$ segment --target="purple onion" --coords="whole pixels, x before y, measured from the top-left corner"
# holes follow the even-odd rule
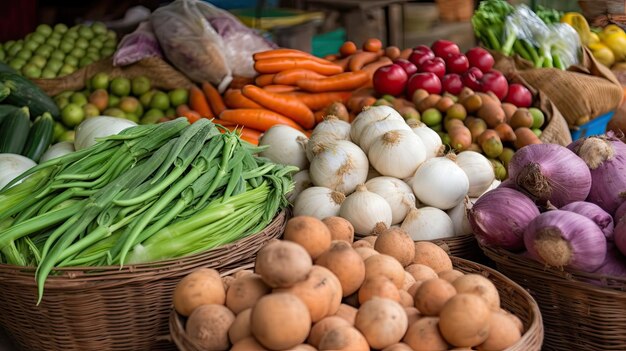
[[[523,235],[526,228],[531,221],[540,214],[533,201],[523,194],[515,190],[508,188],[499,187],[482,195],[475,203],[472,208],[467,211],[469,221],[473,231],[481,243],[487,246],[494,246],[506,249],[513,250],[524,249]]]
[[[577,213],[559,210],[553,210],[540,215],[531,222],[524,233],[524,243],[531,257],[549,266],[560,268],[570,268],[587,272],[592,272],[600,267],[604,262],[607,250],[607,243],[606,238],[600,228],[590,219]]]
[[[610,245],[607,247],[607,251],[605,259],[602,265],[596,270],[593,273],[609,276],[626,277],[626,262],[624,257],[619,250],[618,250]]]
[[[610,214],[614,214],[616,210],[626,199],[626,145],[612,133],[609,133],[605,136],[596,136],[576,141],[567,147],[578,155],[587,165],[590,170],[592,182],[591,188],[587,200],[598,205]]]
[[[560,208],[562,210],[577,213],[586,217],[594,221],[600,228],[608,241],[613,239],[614,222],[612,216],[605,211],[600,207],[594,203],[582,201],[577,201]]]
[[[614,222],[617,222],[623,218],[626,214],[626,202],[623,202],[617,209],[613,217],[614,218]]]
[[[548,201],[558,208],[572,202],[585,200],[589,194],[591,186],[591,173],[583,160],[576,156],[576,154],[564,147],[556,144],[533,144],[524,147],[517,151],[510,161],[508,166],[509,178],[515,181],[516,185],[524,192],[541,202]]]
[[[626,217],[622,217],[616,222],[614,232],[613,240],[618,249],[621,253],[626,255]]]

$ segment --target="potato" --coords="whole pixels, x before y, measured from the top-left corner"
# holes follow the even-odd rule
[[[260,275],[266,284],[273,288],[286,288],[292,286],[298,282],[305,280],[311,270],[312,264],[312,259],[306,250],[301,246],[295,243],[287,241],[277,241],[265,245],[259,251],[256,258],[255,269],[256,273]]]
[[[406,291],[404,290],[399,290],[400,298],[400,304],[404,307],[413,307],[415,303],[414,300],[413,296]]]
[[[263,296],[252,309],[251,314],[251,330],[253,335],[264,347],[275,350],[281,350],[293,347],[304,342],[308,336],[311,326],[311,318],[307,306],[299,298],[292,294],[288,293],[274,293]]]
[[[335,314],[339,308],[342,299],[341,284],[335,275],[325,267],[314,265],[306,280],[299,282],[289,288],[281,288],[273,290],[276,293],[292,293],[305,303],[308,308],[312,322],[316,322],[327,316]]]
[[[356,249],[361,247],[365,247],[373,249],[373,245],[368,241],[363,239],[362,239],[355,241],[352,245],[352,247]]]
[[[241,277],[249,274],[253,274],[254,272],[253,270],[247,269],[243,269],[245,270],[240,270],[236,272],[232,275],[235,279],[237,279]]]
[[[324,222],[330,231],[332,240],[342,240],[352,244],[354,240],[354,228],[351,223],[347,220],[341,217],[336,216],[332,216],[323,219],[322,221]]]
[[[299,344],[294,347],[284,350],[285,351],[316,351],[318,350],[314,347],[308,344]]]
[[[436,273],[453,269],[453,266],[448,254],[444,250],[434,243],[426,241],[420,241],[414,243],[415,249],[415,253],[413,263],[426,265],[433,269]]]
[[[407,330],[408,326],[408,319],[404,308],[397,302],[389,299],[381,298],[372,298],[361,305],[357,314],[355,322],[355,326],[365,337],[371,347],[375,349],[382,349],[400,341]]]
[[[363,284],[360,288],[358,292],[358,300],[360,304],[362,304],[367,301],[375,297],[387,298],[399,302],[400,300],[400,296],[399,291],[395,284],[388,278],[384,276],[375,276],[365,280]]]
[[[465,293],[459,293],[447,302],[441,311],[439,318],[439,329],[445,340],[449,343],[457,347],[471,347],[478,346],[486,340],[489,334],[491,312],[485,300],[477,295]]]
[[[448,344],[439,331],[438,326],[439,318],[435,317],[423,317],[418,320],[409,327],[403,341],[415,351],[443,351],[448,350]]]
[[[417,291],[424,281],[422,280],[423,281],[416,282],[406,291],[414,298]]]
[[[353,326],[355,321],[356,315],[358,310],[355,307],[342,303],[339,308],[335,316],[339,317],[345,320],[351,325]]]
[[[232,276],[225,276],[221,278],[222,282],[223,282],[225,291],[228,292],[228,290],[231,284],[236,278],[235,278]]]
[[[307,342],[314,347],[318,347],[321,340],[325,333],[330,330],[339,328],[345,326],[353,326],[349,322],[342,318],[337,316],[329,316],[315,323],[311,329]]]
[[[422,318],[422,316],[417,308],[413,307],[406,307],[405,310],[407,317],[409,329],[412,324],[421,318]]]
[[[259,274],[248,274],[236,279],[231,285],[226,294],[226,306],[236,314],[240,313],[240,312],[253,306],[263,296],[270,293],[271,289],[263,280]]]
[[[379,253],[371,247],[359,247],[355,248],[355,253],[356,251],[364,262],[367,258],[368,258],[375,255],[379,255]]]
[[[512,346],[521,339],[521,333],[513,319],[504,313],[497,311],[499,312],[492,312],[489,321],[489,335],[485,341],[477,347],[478,350],[483,351],[497,351],[504,350]]]
[[[412,275],[416,282],[419,282],[432,279],[438,278],[437,273],[433,269],[428,266],[421,264],[411,264],[405,268],[406,272],[410,273]]]
[[[357,308],[360,306],[359,299],[359,293],[357,292],[355,293],[343,298],[342,302],[350,306]]]
[[[330,350],[337,351],[370,351],[370,347],[365,338],[358,330],[353,327],[344,326],[336,329],[329,330],[322,338],[319,345],[319,350],[322,351]]]
[[[311,257],[313,259],[317,258],[320,254],[328,249],[331,243],[331,236],[330,231],[326,225],[320,220],[314,217],[306,216],[297,216],[288,220],[283,235],[283,239],[289,241],[294,242],[304,247]]]
[[[184,277],[176,286],[173,295],[173,301],[174,307],[178,313],[184,316],[189,316],[195,308],[201,305],[218,304],[224,305],[226,294],[224,285],[217,270],[204,268],[195,271]]]
[[[356,292],[362,284],[365,278],[365,264],[357,252],[345,241],[333,241],[329,249],[320,255],[315,262],[315,264],[325,267],[335,274],[341,284],[342,291],[344,297]]]
[[[524,330],[524,326],[522,321],[517,316],[506,310],[501,308],[499,311],[499,312],[504,314],[510,318],[511,318],[514,323],[517,327],[521,334],[522,333],[523,335]]]
[[[375,247],[375,243],[377,240],[378,236],[376,235],[371,235],[364,237],[362,240],[369,242],[373,249],[374,245]]]
[[[234,344],[241,340],[252,336],[250,322],[251,310],[253,309],[249,308],[236,315],[235,319],[230,328],[228,332],[229,338],[232,344]]]
[[[411,347],[404,343],[398,343],[391,345],[382,350],[383,351],[413,351],[413,349]]]
[[[269,351],[269,350],[263,347],[257,340],[252,337],[248,337],[248,338],[243,339],[238,342],[234,344],[230,351]]]
[[[235,315],[229,309],[222,305],[216,304],[200,305],[192,311],[188,319],[185,327],[187,336],[193,341],[204,349],[213,350],[228,350],[230,345],[228,333],[229,329],[235,320]]]
[[[409,273],[405,271],[405,277],[404,282],[402,287],[402,291],[403,290],[409,291],[408,290],[416,281],[414,277]]]
[[[496,287],[491,281],[483,276],[476,274],[468,274],[456,279],[453,284],[454,287],[458,293],[469,293],[477,295],[484,299],[490,309],[497,312],[500,308],[500,298]]]
[[[415,253],[413,240],[406,232],[399,228],[389,228],[381,233],[376,240],[373,248],[380,253],[394,257],[404,267],[412,263]]]
[[[382,254],[372,256],[365,260],[365,279],[380,275],[387,277],[395,284],[398,289],[401,289],[404,283],[404,270],[402,266],[393,256]]]
[[[453,269],[454,270],[449,270],[443,271],[438,273],[438,277],[441,279],[448,281],[449,283],[453,283],[456,279],[464,275],[465,274],[461,272]]]
[[[416,292],[415,297],[414,295],[415,306],[423,315],[430,316],[437,316],[447,301],[455,295],[456,295],[456,291],[452,284],[442,279],[436,278],[430,280],[424,281]]]

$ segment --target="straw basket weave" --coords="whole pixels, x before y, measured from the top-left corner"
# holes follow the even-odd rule
[[[547,268],[529,258],[500,249],[482,247],[485,252],[496,264],[498,270],[528,290],[538,303],[543,317],[546,337],[543,350],[583,350],[587,351],[604,350],[626,350],[626,320],[625,316],[626,306],[626,279],[610,278],[594,274],[565,272]],[[583,282],[587,280],[594,280],[602,283],[606,288]]]
[[[514,345],[503,351],[540,351],[543,339],[543,329],[542,318],[537,304],[529,294],[521,287],[503,275],[492,269],[470,261],[455,257],[451,257],[455,268],[465,273],[479,274],[491,280],[498,290],[501,300],[501,307],[513,313],[520,318],[523,323],[525,332],[520,340]],[[179,315],[172,309],[170,315],[170,334],[180,351],[202,351],[194,342],[187,337],[184,330],[185,318]],[[242,267],[242,269],[251,267],[250,266]]]
[[[287,214],[284,210],[262,231],[230,244],[188,257],[139,265],[120,267],[99,267],[65,268],[56,270],[57,275],[51,275],[46,282],[44,295],[40,306],[36,306],[37,293],[33,270],[0,264],[0,324],[22,350],[35,351],[75,350],[80,351],[147,351],[175,349],[168,336],[168,318],[171,306],[171,297],[175,286],[184,276],[201,267],[208,267],[226,271],[253,261],[256,253],[264,243],[281,235],[286,221]]]

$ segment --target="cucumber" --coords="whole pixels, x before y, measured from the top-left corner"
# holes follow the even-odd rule
[[[0,127],[0,153],[7,153],[20,154],[26,142],[30,127],[30,116],[28,107],[24,107],[15,111],[5,118]]]
[[[0,101],[3,101],[10,93],[11,92],[9,88],[2,83],[0,81]]]
[[[0,62],[0,72],[7,72],[11,73],[18,74],[18,72],[10,66],[4,63]]]
[[[45,112],[42,116],[37,117],[29,131],[27,139],[21,154],[36,162],[38,162],[40,158],[50,145],[52,141],[53,135],[54,121],[50,113]]]
[[[0,125],[4,119],[10,114],[18,109],[19,109],[19,107],[11,105],[0,105]]]
[[[1,82],[10,89],[10,95],[2,102],[18,106],[28,106],[32,116],[39,116],[46,112],[48,112],[56,119],[60,117],[60,113],[59,109],[52,99],[45,94],[42,90],[28,79],[17,74],[0,71],[0,82]]]

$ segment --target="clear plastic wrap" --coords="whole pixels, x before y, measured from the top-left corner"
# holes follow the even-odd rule
[[[151,24],[148,20],[140,23],[137,29],[131,33],[124,36],[118,46],[113,58],[113,64],[116,66],[127,66],[148,57],[158,57],[162,58],[163,56],[159,43],[153,32]]]

